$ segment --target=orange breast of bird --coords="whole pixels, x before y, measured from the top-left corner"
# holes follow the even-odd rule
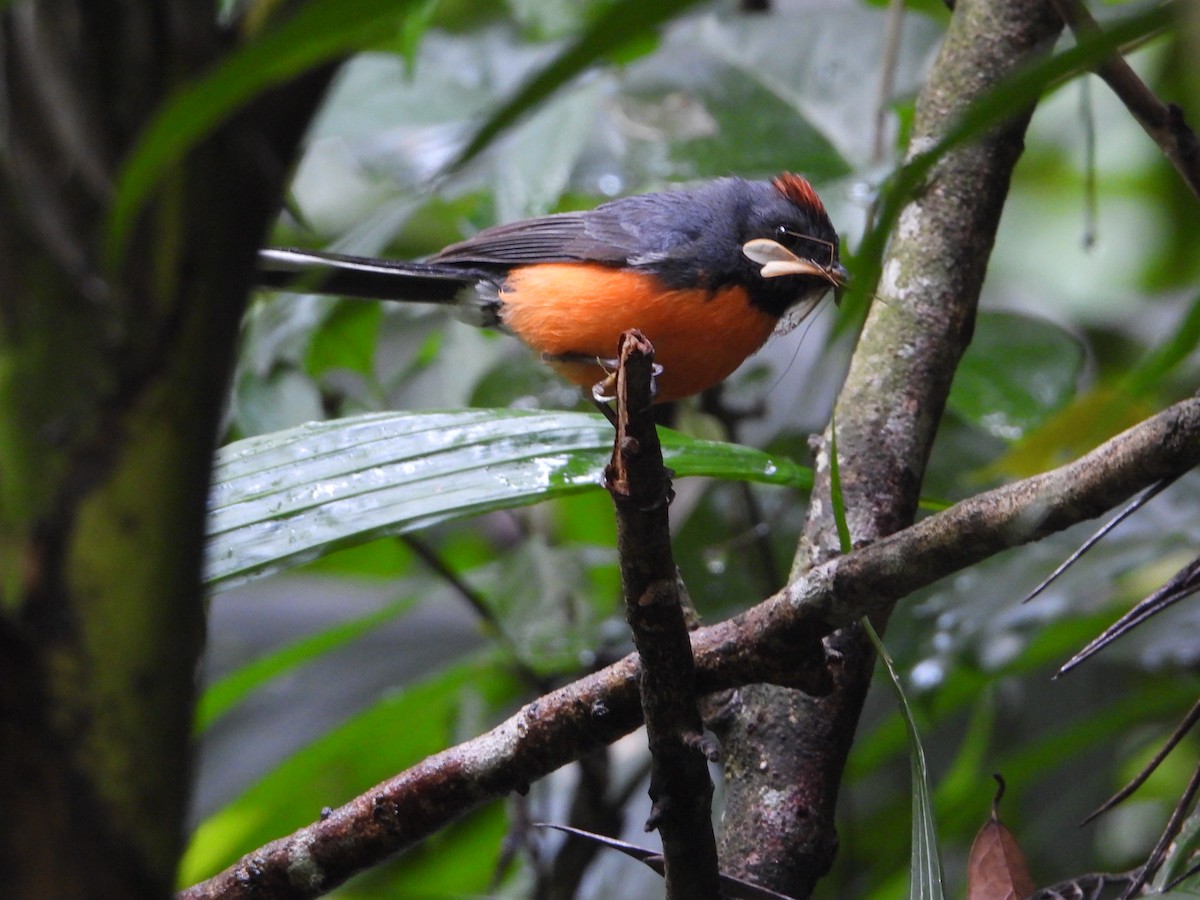
[[[656,276],[587,263],[549,263],[511,269],[500,293],[501,319],[509,330],[540,354],[567,379],[588,389],[607,374],[596,360],[616,358],[619,334],[634,327],[642,331],[655,347],[655,360],[663,369],[657,380],[657,402],[666,402],[698,393],[724,380],[771,335],[777,320],[749,303],[744,287],[727,287],[711,292],[704,290],[663,290]]]

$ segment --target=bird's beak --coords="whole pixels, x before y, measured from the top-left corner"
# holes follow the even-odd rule
[[[839,288],[845,284],[848,278],[846,270],[838,263],[826,266],[798,256],[790,250],[774,240],[760,238],[749,241],[743,245],[742,250],[744,255],[753,262],[761,265],[760,274],[762,278],[769,278],[793,275],[809,275],[824,279],[834,286]]]

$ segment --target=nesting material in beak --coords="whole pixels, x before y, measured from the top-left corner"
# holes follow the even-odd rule
[[[742,248],[743,254],[753,262],[761,265],[760,274],[762,278],[769,278],[793,275],[810,275],[824,279],[836,287],[844,286],[847,276],[845,269],[837,263],[827,266],[799,257],[792,251],[774,240],[759,238],[746,242]]]

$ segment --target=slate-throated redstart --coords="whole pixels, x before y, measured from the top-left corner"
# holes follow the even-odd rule
[[[652,342],[659,367],[656,402],[665,402],[698,393],[722,381],[766,341],[783,315],[793,308],[808,310],[829,290],[843,285],[847,275],[838,260],[838,237],[820,200],[806,179],[786,172],[768,182],[725,177],[691,189],[638,195],[607,202],[590,211],[562,213],[491,227],[420,262],[391,261],[287,249],[266,249],[259,256],[260,285],[376,299],[454,304],[472,312],[476,323],[500,328],[517,336],[567,379],[586,388],[606,377],[604,362],[615,354],[620,333],[636,327]]]

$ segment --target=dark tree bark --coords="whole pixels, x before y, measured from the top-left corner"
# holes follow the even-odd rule
[[[885,260],[882,279],[835,412],[839,469],[852,542],[856,548],[902,529],[913,521],[926,462],[958,361],[971,338],[976,306],[1012,171],[1020,155],[1031,109],[1022,109],[980,140],[946,155],[902,213]],[[727,756],[727,809],[720,849],[724,870],[797,897],[807,896],[833,863],[837,845],[834,815],[840,780],[873,669],[874,654],[860,626],[850,625],[828,639],[836,690],[825,698],[765,685],[741,691],[728,700],[719,722]],[[1003,78],[1048,49],[1063,25],[1045,0],[961,0],[919,100],[910,153],[928,148],[950,129],[967,106]],[[796,565],[800,572],[840,552],[829,490],[830,432],[817,445],[818,482]],[[873,620],[879,628],[886,622],[886,609]]]
[[[218,420],[256,250],[277,206],[294,149],[323,90],[326,74],[313,75],[267,98],[212,133],[169,172],[139,217],[127,254],[113,264],[102,257],[106,223],[120,166],[146,123],[175,88],[204,71],[232,47],[230,36],[217,28],[213,3],[200,0],[44,0],[13,4],[2,18],[4,140],[0,181],[0,688],[0,865],[6,898],[167,897],[173,887],[189,780],[189,742],[195,669],[204,634],[200,567],[208,476]]]

